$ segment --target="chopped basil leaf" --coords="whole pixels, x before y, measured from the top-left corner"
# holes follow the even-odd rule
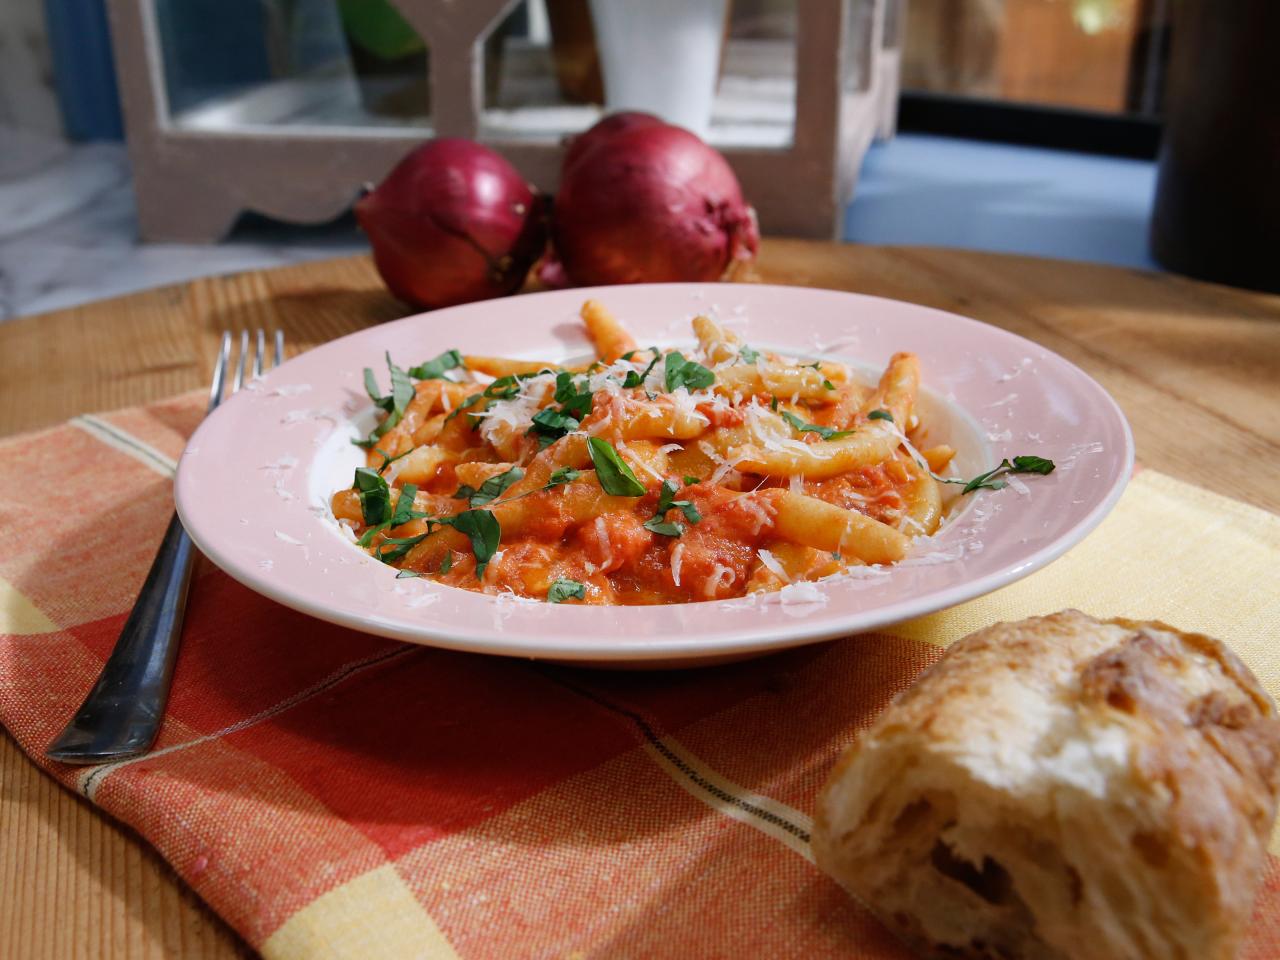
[[[691,501],[674,499],[678,487],[670,480],[663,482],[660,492],[655,520],[661,520],[669,509],[677,508],[682,512],[690,524],[698,524],[702,519],[701,515]]]
[[[415,484],[405,483],[401,489],[394,512],[390,518],[390,527],[396,527],[415,519],[423,518],[427,514],[414,510],[417,488]]]
[[[699,477],[687,475],[683,477],[684,485],[688,486],[697,484],[701,482]]]
[[[390,526],[390,522],[387,521],[368,528],[357,541],[358,546],[363,547],[368,547],[376,534],[386,529]]]
[[[894,418],[890,412],[882,409],[878,409],[870,412],[868,415],[868,420],[886,420],[890,422],[895,422]]]
[[[374,452],[382,456],[384,461],[376,468],[378,473],[382,474],[391,463],[406,456],[414,450],[413,446],[398,455],[392,456],[381,449],[375,447]]]
[[[739,350],[739,357],[744,363],[754,364],[759,360],[760,356],[759,352],[744,343]]]
[[[397,572],[396,579],[418,578],[423,575],[417,571],[408,569],[402,569]]]
[[[415,536],[400,538],[387,538],[376,547],[374,552],[376,557],[384,563],[389,563],[406,555],[414,545],[418,544],[428,536],[429,531]]]
[[[572,416],[547,406],[531,417],[531,425],[527,433],[538,438],[540,448],[544,448],[579,427],[579,420]]]
[[[637,353],[642,352],[638,349],[628,351],[622,355],[621,355],[620,359],[629,363]]]
[[[470,538],[476,561],[476,578],[482,579],[486,566],[498,549],[501,537],[501,527],[493,513],[483,509],[474,509],[463,512],[451,517],[441,518],[436,522],[452,527]]]
[[[459,487],[452,498],[468,500],[471,507],[479,506],[489,503],[496,499],[512,485],[522,479],[525,473],[521,467],[514,466],[504,472],[487,478],[477,489],[465,484]]]
[[[836,388],[834,384],[828,379],[824,379],[822,382],[822,386],[829,391],[834,391]]]
[[[409,403],[415,396],[414,387],[405,372],[395,365],[387,352],[386,359],[391,376],[392,392],[389,397],[376,397],[376,381],[371,371],[366,368],[365,375],[365,387],[377,406],[387,412],[386,418],[363,440],[352,440],[354,444],[367,449],[374,446],[377,441],[400,422]]]
[[[446,371],[463,366],[463,358],[456,349],[449,349],[433,359],[408,370],[408,375],[420,380],[443,379]]]
[[[391,377],[393,404],[393,411],[402,416],[411,400],[415,397],[415,389],[407,374],[392,361],[388,351],[386,358]]]
[[[641,373],[637,373],[633,370],[628,372],[622,384],[624,388],[633,388],[642,386],[649,374],[663,356],[657,348],[649,348],[653,353],[653,357],[647,367]]]
[[[452,566],[453,562],[453,555],[452,551],[448,551],[442,559],[440,565],[439,570],[440,574],[448,573]]]
[[[666,355],[664,373],[666,391],[671,392],[682,386],[692,390],[708,388],[716,381],[713,372],[704,366],[694,361],[688,360],[677,350]]]
[[[364,522],[370,526],[384,522],[390,518],[390,492],[386,481],[373,469],[366,467],[356,468],[352,487],[358,491]]]
[[[787,411],[780,411],[780,415],[798,432],[812,432],[818,434],[822,439],[827,440],[838,439],[850,435],[855,431],[849,430],[842,431],[829,427],[807,423],[797,416]]]
[[[770,406],[773,411],[778,411],[778,398],[775,396],[771,396]]]
[[[664,521],[660,515],[652,518],[643,524],[644,528],[656,534],[671,537],[679,537],[684,533],[684,528],[680,523]]]
[[[644,495],[646,491],[631,469],[622,459],[615,448],[608,441],[598,437],[588,437],[589,454],[597,473],[597,478],[602,489],[609,495],[637,497]]]
[[[447,415],[443,422],[448,423],[460,414],[485,398],[483,394],[476,394],[467,398],[462,402]]]
[[[364,386],[368,395],[372,401],[380,406],[384,403],[385,399],[380,394],[376,378],[371,368],[367,367],[363,369]]]
[[[553,582],[547,592],[547,601],[551,603],[560,603],[571,598],[581,600],[585,598],[585,585],[572,579],[560,578]]]
[[[565,370],[557,374],[554,400],[562,404],[561,412],[580,421],[592,410],[593,396],[589,389],[580,390],[573,382],[573,375]]]
[[[814,361],[814,362],[807,364],[800,365],[804,368],[811,368],[815,370],[820,370],[821,361]]]
[[[544,488],[548,490],[560,485],[566,484],[577,480],[582,475],[579,470],[569,467],[560,467],[553,472]]]

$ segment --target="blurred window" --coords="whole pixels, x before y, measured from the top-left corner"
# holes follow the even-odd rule
[[[1171,0],[909,0],[906,5],[905,44],[902,71],[903,90],[1018,104],[1066,108],[1116,115],[1159,117],[1168,42]]]

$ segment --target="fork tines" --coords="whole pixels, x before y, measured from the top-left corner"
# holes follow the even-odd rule
[[[228,395],[236,393],[244,384],[246,369],[251,370],[251,377],[256,378],[262,375],[267,362],[266,333],[260,328],[254,331],[254,349],[251,364],[249,358],[250,333],[247,329],[240,332],[238,358]],[[222,399],[231,357],[233,336],[229,330],[222,334],[217,361],[215,365],[210,392],[209,410],[215,408]],[[276,329],[273,336],[273,355],[271,361],[271,367],[280,365],[284,359],[284,331]]]

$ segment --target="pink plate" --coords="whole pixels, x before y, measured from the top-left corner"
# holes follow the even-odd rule
[[[623,286],[519,296],[414,316],[352,334],[296,357],[226,402],[198,428],[181,459],[176,482],[177,510],[198,547],[229,575],[271,599],[319,618],[375,634],[460,650],[601,664],[655,666],[723,660],[864,631],[942,609],[1002,587],[1042,567],[1079,542],[1115,505],[1131,472],[1134,451],[1128,424],[1110,396],[1080,369],[1034,343],[974,320],[911,304],[827,290],[762,285],[672,284]],[[345,539],[327,509],[330,494],[350,481],[364,454],[348,442],[376,422],[362,384],[362,367],[372,367],[386,386],[385,351],[406,368],[452,347],[471,353],[560,360],[590,353],[576,312],[587,297],[599,298],[647,345],[692,345],[691,317],[707,312],[738,331],[751,345],[797,356],[838,358],[873,380],[894,351],[907,350],[920,355],[925,388],[919,408],[931,443],[946,442],[957,448],[956,472],[969,477],[1016,455],[1035,454],[1058,463],[1051,476],[1025,476],[1003,489],[964,496],[939,534],[917,543],[905,564],[738,600],[641,607],[558,605],[476,593],[417,579],[403,579]]]

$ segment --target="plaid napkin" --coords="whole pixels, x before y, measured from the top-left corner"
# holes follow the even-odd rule
[[[157,751],[137,761],[81,769],[52,764],[40,755],[90,687],[122,626],[170,514],[173,463],[201,414],[201,399],[189,396],[139,409],[77,418],[53,430],[0,443],[0,721],[48,773],[146,837],[209,905],[268,958],[637,957],[903,957],[904,949],[812,864],[807,844],[815,795],[838,752],[951,641],[981,626],[1072,606],[1097,614],[1159,619],[1226,638],[1275,696],[1280,690],[1280,651],[1272,644],[1280,621],[1280,518],[1149,471],[1139,473],[1112,516],[1071,554],[1024,581],[969,604],[888,630],[724,667],[668,673],[597,672],[429,649],[353,633],[278,607],[204,564],[193,586],[173,695]],[[1248,957],[1274,956],[1280,947],[1280,873],[1272,859],[1257,903]]]

